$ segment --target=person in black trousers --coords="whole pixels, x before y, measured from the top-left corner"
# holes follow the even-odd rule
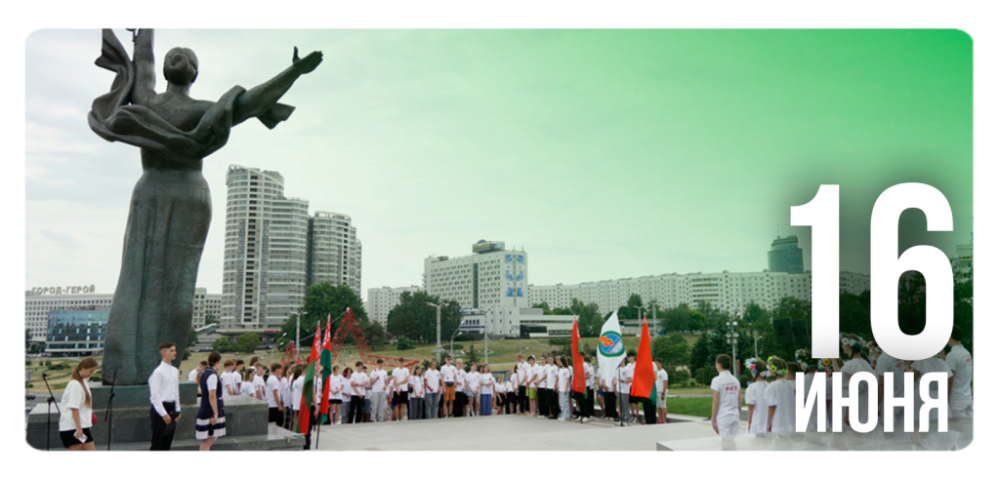
[[[359,360],[356,364],[356,370],[351,376],[351,380],[349,384],[352,388],[350,407],[348,417],[348,423],[361,423],[364,406],[364,393],[366,377],[363,371],[363,363]]]
[[[150,412],[152,431],[151,445],[150,450],[170,450],[177,422],[181,419],[179,396],[179,370],[170,363],[176,358],[176,345],[171,342],[165,342],[158,345],[162,360],[160,364],[153,372],[148,380],[150,391],[150,399],[152,406]]]

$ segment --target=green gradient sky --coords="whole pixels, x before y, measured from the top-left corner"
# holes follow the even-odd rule
[[[177,44],[196,50],[203,68],[191,95],[214,100],[235,83],[251,87],[287,65],[292,45],[324,51],[326,62],[312,75],[302,78],[284,99],[298,108],[291,120],[269,132],[256,123],[238,126],[225,149],[204,161],[216,209],[198,284],[220,292],[224,227],[225,169],[230,163],[276,170],[285,175],[287,195],[309,199],[310,209],[350,213],[364,243],[363,288],[419,284],[423,258],[431,254],[465,255],[480,238],[524,247],[531,256],[530,282],[537,284],[571,283],[673,272],[759,271],[767,267],[766,252],[774,236],[796,233],[809,253],[808,229],[789,227],[789,207],[809,202],[821,183],[841,183],[842,269],[868,272],[868,220],[878,193],[896,183],[920,180],[941,189],[952,205],[956,232],[926,234],[921,214],[906,212],[901,240],[904,246],[930,242],[953,256],[955,244],[969,241],[972,215],[972,40],[956,30],[540,30],[450,31],[158,30],[156,58]],[[98,32],[41,31],[28,38],[28,101],[60,103],[81,111],[110,85],[111,77],[90,64],[100,51]],[[137,150],[120,144],[106,144],[88,131],[82,116],[51,135],[68,134],[102,160],[83,159],[93,176],[117,166],[119,181],[93,201],[95,213],[106,210],[109,222],[96,237],[70,237],[81,248],[105,247],[78,267],[102,272],[103,291],[113,289],[129,192],[140,171]],[[41,286],[67,271],[48,261],[58,245],[41,234],[66,220],[45,190],[50,183],[89,176],[68,169],[34,139],[62,119],[28,114],[28,286]],[[80,71],[73,92],[49,71]],[[52,53],[63,42],[72,42],[72,56]]]

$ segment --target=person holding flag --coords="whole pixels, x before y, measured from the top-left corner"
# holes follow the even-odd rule
[[[304,449],[309,450],[311,446],[311,428],[315,419],[318,419],[318,414],[319,410],[314,408],[314,403],[316,394],[315,380],[317,373],[318,362],[320,355],[321,337],[320,333],[321,325],[318,321],[317,326],[309,359],[306,365],[306,369],[301,394],[301,400],[298,417],[299,425],[299,432],[305,435],[305,442]]]
[[[615,404],[622,405],[627,405],[627,403],[615,403],[616,399],[608,397],[608,390],[612,394],[616,392],[616,383],[621,381],[618,376],[621,371],[620,364],[626,355],[616,310],[610,315],[602,327],[600,336],[598,340],[598,364],[602,382],[610,385],[604,396],[609,408],[616,408]],[[610,415],[618,416],[619,412],[615,409]],[[607,408],[604,415],[609,416]]]
[[[321,382],[323,383],[319,407],[319,416],[321,416],[321,422],[325,423],[328,419],[330,400],[329,398],[331,382],[330,377],[332,373],[332,354],[331,329],[331,316],[328,314],[326,326],[320,353],[319,360],[322,372]],[[352,313],[349,307],[345,313]]]
[[[656,413],[653,399],[656,395],[656,373],[653,363],[648,325],[644,315],[643,320],[639,346],[632,378],[632,383],[630,394],[642,405],[645,418],[645,424],[656,424]]]
[[[572,393],[580,413],[580,422],[586,422],[590,421],[587,411],[587,402],[589,389],[587,387],[588,374],[585,370],[585,365],[583,357],[580,352],[580,339],[577,319],[574,318],[572,333],[572,341],[571,345],[572,357],[572,380],[571,387]]]

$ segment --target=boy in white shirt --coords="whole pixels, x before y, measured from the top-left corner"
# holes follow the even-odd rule
[[[351,376],[349,384],[351,391],[350,405],[347,423],[358,423],[362,422],[362,418],[364,407],[364,401],[365,389],[367,378],[363,371],[363,362],[357,361],[355,366],[356,370]]]
[[[434,419],[438,418],[439,410],[439,402],[441,383],[441,375],[437,368],[437,360],[431,360],[429,369],[424,373],[425,403],[426,419]]]
[[[951,348],[945,359],[946,363],[953,374],[953,378],[949,383],[949,403],[952,416],[958,418],[973,418],[973,398],[971,388],[973,361],[970,353],[962,344],[962,331],[958,326],[954,326],[948,344]]]
[[[733,440],[739,431],[740,423],[740,384],[738,380],[730,371],[732,363],[732,358],[724,354],[716,357],[716,365],[719,375],[713,378],[710,386],[713,391],[713,400],[711,421],[713,428],[723,439],[723,450],[735,449]]]
[[[265,399],[268,404],[269,410],[269,415],[268,424],[274,424],[275,428],[284,426],[284,404],[280,394],[280,381],[283,374],[283,366],[279,363],[272,363],[271,368],[272,372],[265,385]]]
[[[404,358],[398,358],[400,365],[393,370],[392,375],[392,381],[394,385],[393,399],[394,413],[394,420],[399,421],[403,420],[409,399],[409,370],[403,366]]]
[[[519,353],[516,357],[517,361],[515,372],[517,376],[516,381],[517,387],[516,391],[518,398],[518,413],[524,415],[528,414],[529,410],[527,391],[528,372],[530,368],[530,364],[526,363],[523,355]]]
[[[265,389],[266,385],[263,377],[265,370],[265,366],[262,362],[258,361],[255,364],[255,375],[253,379],[253,383],[255,392],[255,397],[260,400],[265,401]]]
[[[552,354],[546,357],[545,378],[545,384],[547,392],[548,402],[549,419],[558,419],[560,410],[559,405],[559,395],[557,385],[558,368],[555,363],[555,358]]]
[[[384,360],[379,357],[376,362],[376,367],[370,374],[369,378],[371,382],[371,391],[370,395],[372,420],[375,422],[384,422],[386,418],[386,408],[387,404],[386,387],[388,376],[386,372],[383,368]]]
[[[657,423],[660,424],[665,424],[667,415],[667,406],[666,399],[668,379],[669,380],[668,374],[662,365],[662,359],[657,357],[654,361],[657,370],[656,375],[656,388]]]

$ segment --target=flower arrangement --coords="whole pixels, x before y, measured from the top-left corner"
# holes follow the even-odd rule
[[[772,356],[768,358],[768,365],[769,369],[774,375],[779,376],[784,376],[787,372],[787,368],[783,368],[779,369],[773,362],[778,356]]]
[[[803,364],[807,363],[810,357],[810,352],[806,349],[799,349],[795,351],[794,358],[796,362],[803,363]]]

